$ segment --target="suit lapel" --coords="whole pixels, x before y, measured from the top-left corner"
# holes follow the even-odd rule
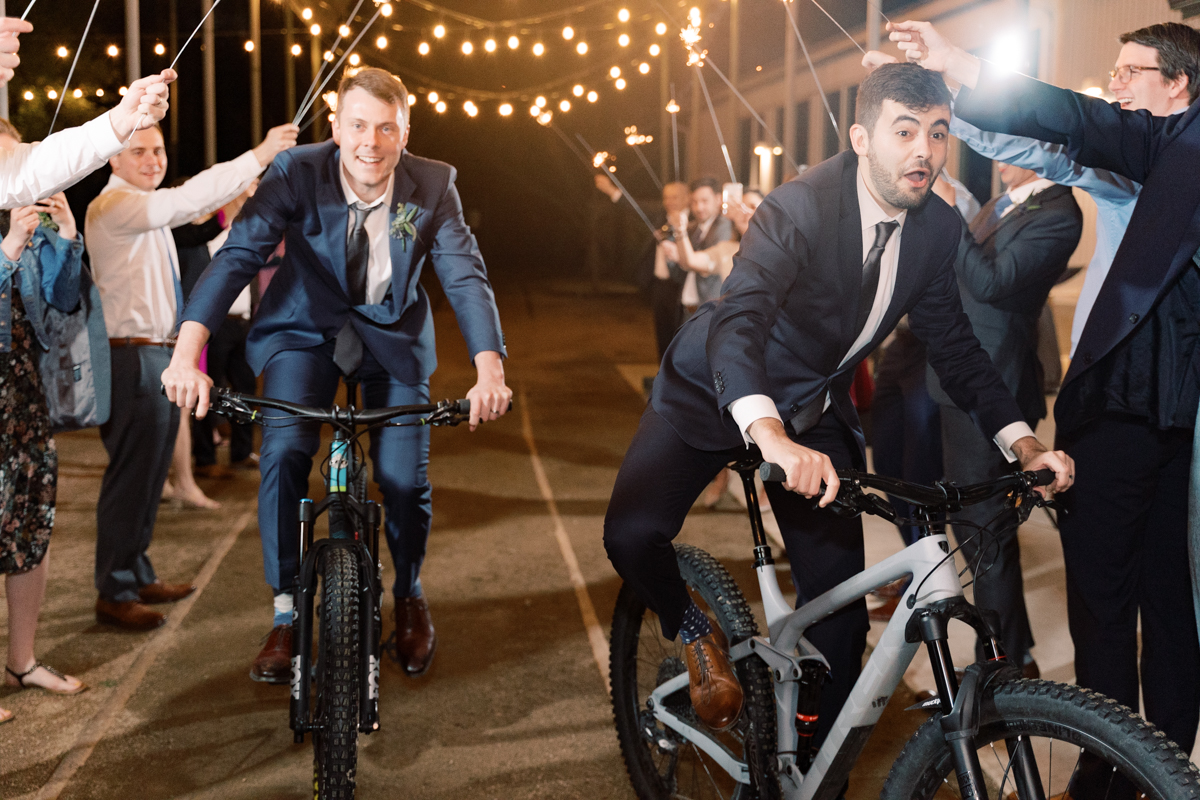
[[[397,215],[405,213],[407,204],[417,189],[416,184],[406,169],[407,151],[404,151],[395,173],[392,202],[389,211],[389,241],[392,266],[392,287],[393,305],[395,309],[401,308],[407,295],[412,272],[410,265],[418,243],[412,238],[407,238],[401,235],[391,236],[391,224]],[[420,210],[412,222],[415,228],[420,216]]]
[[[836,357],[838,362],[860,333],[856,329],[858,300],[862,284],[863,263],[862,250],[862,225],[857,193],[857,157],[849,150],[841,181],[841,203],[838,230],[838,268],[839,300],[833,312],[839,315],[841,321],[840,332],[841,339]],[[847,313],[850,308],[854,313]]]
[[[327,254],[332,271],[348,300],[349,296],[345,257],[349,213],[348,204],[342,190],[339,149],[334,147],[324,165],[325,179],[317,184],[317,202],[322,229],[325,235]]]

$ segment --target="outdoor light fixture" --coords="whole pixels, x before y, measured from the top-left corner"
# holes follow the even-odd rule
[[[465,112],[469,116],[473,118],[478,115],[478,107],[471,101],[469,100],[464,103],[463,108]]]
[[[435,110],[440,114],[445,112],[447,108],[447,104],[443,101],[439,101],[435,106]]]
[[[59,46],[56,51],[57,56],[61,58],[66,58],[69,54],[68,49],[64,46]]]
[[[103,97],[105,94],[103,88],[97,88],[95,93],[97,97]]]
[[[77,88],[72,93],[73,97],[77,99],[81,98],[83,94],[82,90]]]
[[[57,91],[53,89],[48,89],[47,94],[48,98],[52,100],[57,99],[58,95]]]
[[[30,101],[34,99],[34,95],[32,91],[24,91],[23,97],[25,100]]]
[[[609,72],[611,78],[615,79],[621,77],[621,69],[617,66],[613,66]]]
[[[385,17],[390,17],[393,12],[393,8],[391,3],[384,3],[379,12]]]
[[[529,110],[531,116],[536,118],[541,112],[543,110],[535,104],[531,106]]]
[[[544,108],[547,103],[546,97],[542,96],[538,96],[535,100],[535,105],[539,108]]]
[[[361,61],[360,56],[356,53],[352,53],[349,57],[349,63],[353,66],[358,66]]]

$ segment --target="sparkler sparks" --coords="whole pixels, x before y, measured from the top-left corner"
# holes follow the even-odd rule
[[[702,38],[700,31],[702,22],[700,9],[694,6],[688,13],[688,25],[681,30],[680,37],[688,52],[687,66],[703,66],[704,59],[707,55],[707,50],[699,50],[698,47]]]

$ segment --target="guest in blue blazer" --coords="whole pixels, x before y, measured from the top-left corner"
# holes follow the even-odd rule
[[[506,355],[495,298],[476,242],[464,220],[452,166],[412,155],[405,148],[410,130],[407,93],[400,80],[380,69],[364,69],[341,80],[332,141],[296,148],[278,157],[190,296],[172,362],[161,378],[170,399],[204,417],[212,382],[197,366],[202,347],[242,289],[267,262],[281,239],[286,240],[286,255],[263,297],[247,342],[247,361],[263,378],[267,396],[318,407],[332,404],[341,374],[358,374],[367,408],[427,402],[436,359],[431,309],[419,279],[422,266],[431,262],[455,313],[479,377],[471,391],[471,428],[504,415],[513,394],[505,384],[502,360]],[[427,428],[386,428],[370,436],[374,475],[384,499],[386,538],[395,564],[396,638],[400,665],[412,676],[424,674],[432,662],[437,640],[419,576],[431,519]],[[292,591],[297,568],[298,502],[306,493],[308,476],[319,445],[319,431],[309,425],[263,430],[259,516],[266,578],[276,593],[274,627],[250,674],[257,681],[286,684],[290,673]]]

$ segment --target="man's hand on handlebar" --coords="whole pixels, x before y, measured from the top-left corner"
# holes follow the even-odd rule
[[[195,409],[195,415],[199,420],[206,416],[210,403],[210,391],[213,385],[212,379],[198,368],[200,354],[209,336],[208,330],[199,323],[188,321],[183,323],[170,364],[161,377],[164,392],[169,400],[184,409]]]
[[[500,418],[510,409],[513,395],[512,390],[506,386],[502,358],[497,351],[483,351],[475,355],[475,364],[478,375],[477,383],[466,393],[471,405],[469,423],[470,430],[475,431],[480,422],[489,422]]]
[[[1049,469],[1055,473],[1056,478],[1054,483],[1045,487],[1038,487],[1034,490],[1048,499],[1058,492],[1066,491],[1073,484],[1075,467],[1072,458],[1063,451],[1048,451],[1035,437],[1027,436],[1015,441],[1011,449],[1018,459],[1022,469],[1026,471],[1036,471],[1042,469]]]
[[[825,507],[836,498],[840,484],[837,473],[827,455],[802,446],[790,440],[781,422],[773,418],[762,418],[750,424],[749,433],[762,452],[763,460],[780,466],[787,472],[787,479],[783,484],[786,489],[811,498],[821,494],[821,483],[825,482],[825,491],[819,502],[819,507]]]

